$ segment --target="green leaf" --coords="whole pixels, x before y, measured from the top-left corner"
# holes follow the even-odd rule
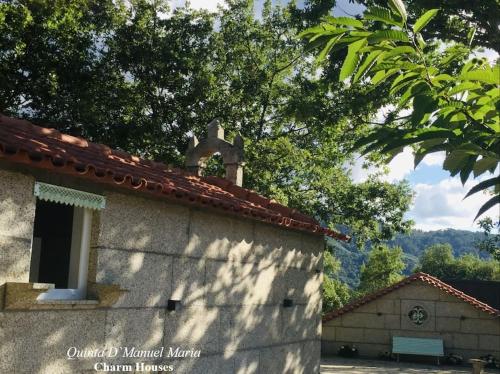
[[[471,47],[474,37],[476,33],[476,29],[477,28],[473,27],[468,31],[467,36],[467,43],[469,47]]]
[[[348,52],[341,69],[339,77],[339,81],[342,81],[351,76],[355,69],[358,63],[359,59],[359,52],[358,54],[359,49],[366,45],[366,39],[362,39],[353,43],[348,46]]]
[[[374,32],[367,40],[371,43],[376,43],[380,41],[387,40],[394,40],[398,41],[407,42],[409,41],[407,34],[405,32],[398,30],[394,30],[390,29],[392,30],[383,30]]]
[[[500,195],[496,195],[484,204],[479,210],[475,218],[474,217],[474,221],[484,213],[491,208],[497,204],[500,204]]]
[[[347,17],[333,17],[329,16],[325,18],[325,22],[326,21],[333,24],[338,24],[348,26],[352,26],[358,28],[363,28],[363,24],[362,21],[353,18]]]
[[[353,82],[357,82],[363,75],[371,66],[374,62],[374,60],[383,52],[381,51],[374,51],[368,55],[356,73],[353,79]]]
[[[499,162],[498,159],[487,157],[483,157],[483,158],[476,162],[473,169],[474,175],[474,177],[476,177],[493,168],[493,170],[497,166]]]
[[[461,78],[471,80],[480,81],[491,84],[497,84],[498,77],[495,77],[495,76],[491,70],[474,70],[472,71],[468,71],[462,74]]]
[[[334,45],[341,39],[344,34],[342,34],[338,36],[330,39],[325,46],[318,55],[316,59],[316,63],[317,61],[318,63],[324,60],[325,58],[331,50]]]
[[[446,170],[450,171],[451,175],[453,176],[457,174],[461,169],[468,158],[469,154],[464,151],[460,150],[456,150],[447,155],[447,156],[443,164],[443,168]]]
[[[470,155],[466,160],[460,171],[460,177],[462,184],[465,184],[469,177],[473,169],[476,159],[477,161],[478,155]]]
[[[396,56],[403,54],[416,54],[416,52],[414,48],[410,46],[399,46],[394,48],[385,54],[383,57],[384,60]]]
[[[402,18],[405,23],[407,19],[407,13],[404,5],[402,1],[400,0],[389,0],[389,4],[391,7],[392,8],[396,10]]]
[[[421,31],[437,13],[438,13],[439,9],[431,9],[426,12],[420,17],[417,19],[413,27],[413,29],[414,33],[417,33]]]
[[[403,108],[410,99],[418,94],[422,93],[427,90],[429,90],[429,88],[425,82],[421,81],[417,81],[410,86],[401,97],[398,103],[398,107]]]
[[[425,41],[420,33],[418,33],[416,37],[418,45],[419,45],[420,49],[422,49],[423,50],[426,46],[427,45]]]
[[[416,95],[413,100],[413,111],[411,117],[411,123],[415,126],[421,123],[422,119],[424,119],[425,115],[434,112],[437,106],[438,102],[434,97],[428,95],[422,94],[424,95]]]
[[[395,68],[394,69],[384,70],[379,71],[372,77],[371,82],[374,86],[375,86],[382,82],[389,77],[395,74],[400,70]]]
[[[390,9],[381,7],[374,6],[369,8],[364,14],[363,17],[368,20],[373,20],[397,26],[402,26],[403,24],[402,19],[396,19],[392,13]]]
[[[464,91],[474,90],[480,88],[479,84],[468,81],[465,82],[460,84],[450,89],[447,93],[450,97],[451,96]]]

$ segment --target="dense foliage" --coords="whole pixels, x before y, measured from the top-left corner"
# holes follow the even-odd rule
[[[395,109],[388,115],[384,123],[374,125],[368,135],[356,143],[355,147],[366,153],[378,151],[386,155],[390,159],[410,145],[415,149],[415,166],[428,154],[444,151],[446,155],[443,166],[452,176],[459,175],[464,184],[472,174],[476,178],[487,172],[494,173],[500,162],[500,118],[497,110],[500,100],[498,81],[500,66],[491,66],[486,59],[469,58],[472,51],[470,47],[475,34],[472,28],[468,34],[467,45],[455,44],[447,47],[431,40],[425,41],[421,33],[440,9],[431,9],[422,14],[410,27],[405,6],[401,0],[389,0],[390,8],[370,7],[364,14],[362,19],[326,17],[321,25],[307,29],[302,33],[313,45],[324,44],[319,56],[320,61],[335,49],[348,49],[340,72],[339,81],[350,80],[353,84],[361,80],[374,87],[383,84],[390,84],[389,94],[393,101]],[[487,191],[493,195],[479,210],[476,218],[494,206],[500,204],[500,177],[490,176],[478,183],[466,195]],[[445,51],[435,54],[436,47],[443,47]]]
[[[391,248],[384,245],[379,245],[371,250],[368,256],[366,263],[361,266],[360,271],[360,281],[357,291],[362,294],[370,293],[386,287],[402,279],[402,273],[405,267],[402,257],[403,253],[401,247],[395,247]]]
[[[415,271],[422,271],[441,279],[478,280],[495,280],[500,281],[500,263],[494,259],[486,260],[482,259],[472,254],[465,254],[459,257],[453,255],[452,247],[448,244],[438,244],[426,248],[420,259],[419,264]]]
[[[419,263],[419,259],[422,255],[425,248],[436,245],[447,243],[452,247],[452,252],[455,257],[459,257],[468,254],[478,257],[484,260],[488,260],[490,256],[487,251],[483,251],[477,246],[484,241],[484,233],[462,230],[446,229],[448,230],[427,231],[414,230],[407,234],[398,234],[391,240],[383,243],[391,247],[401,247],[403,251],[403,261],[406,265],[403,274],[407,275],[411,274],[413,270]],[[338,274],[338,279],[347,284],[352,288],[356,288],[359,283],[359,273],[361,265],[366,262],[371,246],[368,242],[366,250],[361,251],[352,243],[342,243],[329,241],[328,246],[336,258],[340,261],[341,265]],[[498,237],[491,234],[491,238]]]
[[[426,28],[420,31],[424,38],[429,39],[435,38],[446,41],[453,41],[465,44],[468,42],[467,35],[463,30],[475,29],[475,35],[472,45],[474,46],[490,48],[500,52],[500,35],[498,32],[498,24],[500,21],[500,10],[498,0],[483,0],[479,1],[461,0],[406,0],[405,2],[408,15],[408,23],[414,24],[418,18],[428,10],[438,6],[440,10],[434,19],[432,23],[428,24]],[[358,2],[368,6],[376,5],[382,7],[386,6],[388,0],[358,0]]]
[[[323,302],[322,307],[324,313],[341,307],[349,301],[351,297],[351,291],[348,285],[337,279],[337,275],[340,268],[340,262],[332,256],[330,252],[326,251],[324,253],[324,270],[323,293]]]
[[[229,1],[214,14],[183,7],[171,11],[167,1],[35,0],[22,2],[0,2],[0,111],[13,116],[19,116],[159,161],[182,167],[189,137],[193,133],[203,137],[208,122],[218,116],[230,138],[239,130],[245,139],[246,159],[244,186],[319,218],[325,224],[334,227],[342,223],[345,231],[356,233],[359,239],[388,239],[393,233],[407,230],[410,226],[403,216],[411,201],[411,191],[406,183],[392,184],[373,179],[361,184],[354,184],[347,170],[353,159],[351,147],[366,131],[365,121],[386,99],[381,95],[361,94],[363,86],[337,84],[341,60],[332,61],[319,76],[308,48],[296,35],[309,22],[316,22],[329,11],[334,2],[308,2],[302,10],[293,5],[273,8],[270,1],[265,2],[261,14],[255,15],[253,2],[242,0]],[[215,161],[212,170],[219,170]]]

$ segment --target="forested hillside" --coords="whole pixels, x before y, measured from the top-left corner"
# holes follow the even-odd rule
[[[426,232],[418,230],[414,230],[409,234],[399,234],[392,240],[385,242],[390,246],[399,246],[403,249],[404,255],[404,261],[406,265],[405,274],[410,274],[418,261],[418,257],[423,253],[424,249],[431,245],[443,243],[449,243],[453,249],[453,254],[457,257],[467,253],[472,253],[484,258],[489,256],[485,253],[477,250],[474,244],[483,238],[484,234],[480,232],[473,232],[462,230],[447,229],[447,230],[432,231]],[[355,240],[348,244],[332,240],[327,244],[332,248],[334,256],[340,260],[341,264],[341,268],[339,274],[341,280],[352,286],[356,286],[359,281],[359,270],[361,265],[366,261],[370,248],[370,243],[365,250],[359,250],[355,244]]]

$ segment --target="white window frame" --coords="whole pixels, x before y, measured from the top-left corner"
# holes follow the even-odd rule
[[[64,289],[59,289],[53,288],[39,295],[37,300],[82,300],[86,298],[90,246],[92,221],[93,210],[105,208],[105,198],[101,196],[57,186],[36,182],[34,195],[43,200],[59,203],[63,201],[65,203],[73,206],[73,220],[68,279],[68,288]],[[33,279],[38,279],[39,264],[40,258],[40,242],[33,236],[32,245],[32,252],[34,255],[31,262],[30,277]],[[44,188],[50,190],[50,194],[44,195],[40,192]],[[72,193],[72,197],[67,196]]]

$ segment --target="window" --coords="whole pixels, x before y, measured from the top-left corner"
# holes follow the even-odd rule
[[[86,295],[89,250],[92,215],[94,209],[104,209],[104,197],[84,192],[37,182],[35,186],[35,193],[37,197],[32,245],[32,252],[30,274],[30,282],[55,284],[55,288],[40,295],[38,300],[67,299],[84,299]]]

